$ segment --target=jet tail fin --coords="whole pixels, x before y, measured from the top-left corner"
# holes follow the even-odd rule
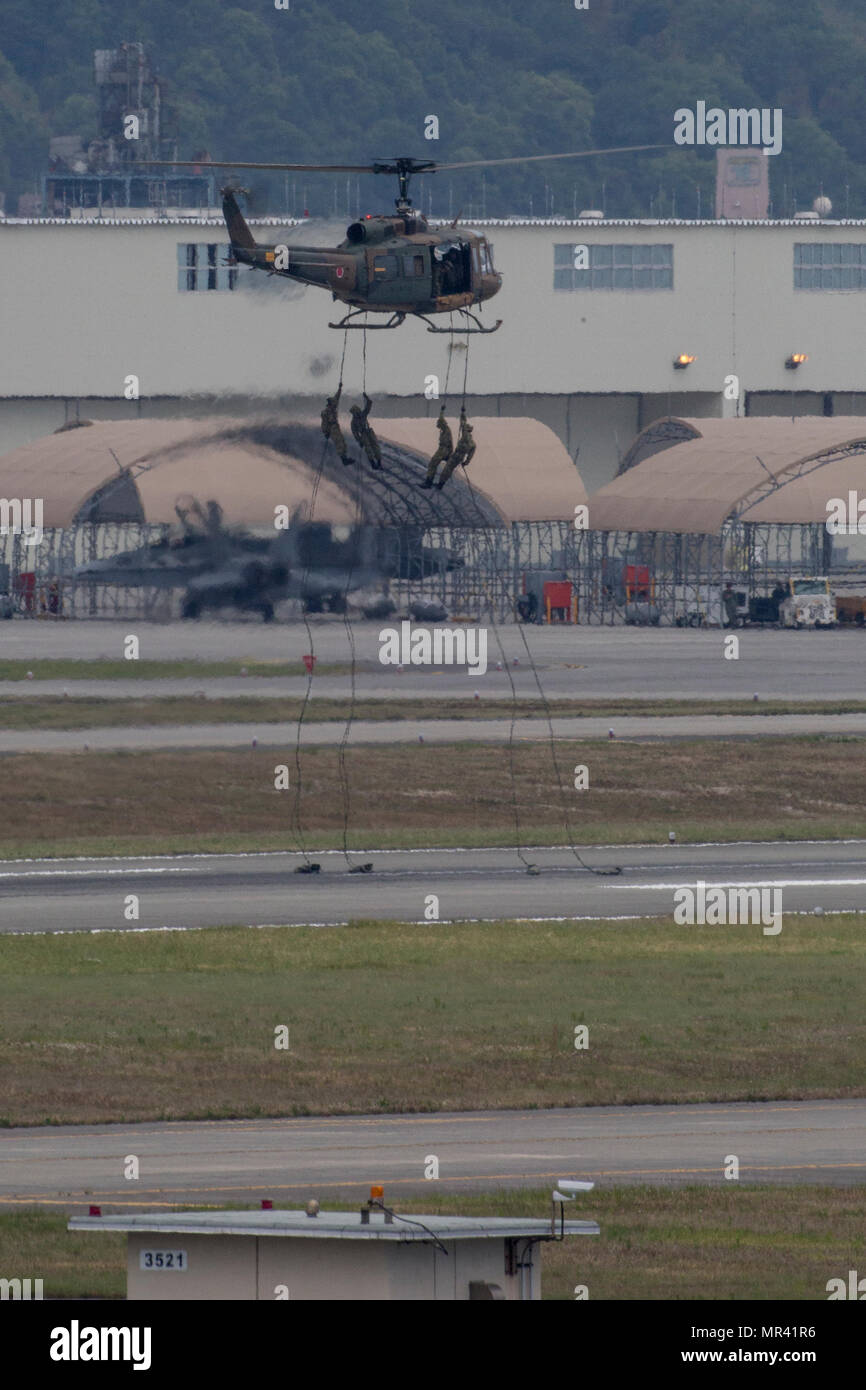
[[[257,244],[242,214],[234,193],[231,189],[223,189],[223,212],[232,246],[250,250],[256,249]]]

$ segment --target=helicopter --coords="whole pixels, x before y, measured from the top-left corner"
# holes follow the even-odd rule
[[[457,230],[460,214],[446,228],[432,228],[423,214],[413,207],[409,194],[410,180],[417,175],[564,158],[581,158],[663,148],[660,144],[445,164],[403,156],[362,165],[347,164],[325,165],[198,161],[171,161],[171,167],[200,169],[205,162],[224,168],[307,173],[318,172],[396,175],[399,191],[393,214],[369,215],[348,225],[346,239],[338,246],[326,249],[283,244],[263,245],[257,243],[240,209],[236,195],[244,190],[227,185],[222,190],[223,212],[230,239],[229,264],[240,264],[331,291],[333,299],[348,307],[349,312],[330,328],[395,329],[410,315],[422,320],[432,333],[495,333],[503,320],[487,327],[471,310],[495,296],[502,287],[502,275],[494,268],[492,249],[486,237],[470,230]],[[430,316],[460,313],[463,325],[457,330],[432,323]],[[371,312],[390,315],[386,323],[355,322]]]

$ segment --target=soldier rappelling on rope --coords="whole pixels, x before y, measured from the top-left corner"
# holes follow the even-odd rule
[[[460,430],[457,444],[450,457],[445,464],[437,486],[441,490],[448,481],[458,466],[467,467],[475,453],[477,447],[473,437],[473,427],[467,422],[465,406],[461,409]]]
[[[373,402],[366,392],[363,393],[364,409],[357,405],[351,406],[351,430],[353,436],[370,461],[372,468],[378,469],[382,467],[380,446],[376,435],[369,423],[369,415]]]
[[[334,396],[328,397],[326,405],[321,414],[321,427],[323,435],[332,443],[343,464],[348,465],[353,462],[347,451],[345,441],[338,421],[338,409],[342,388],[342,383]]]
[[[451,457],[454,448],[452,432],[445,417],[443,405],[436,423],[439,431],[439,445],[429,462],[426,476],[421,486],[425,488],[432,488],[434,482],[437,469],[440,463],[446,463]]]

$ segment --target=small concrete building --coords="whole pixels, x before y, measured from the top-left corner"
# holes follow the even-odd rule
[[[554,1230],[550,1219],[456,1217],[436,1215],[409,1216],[378,1209],[310,1215],[300,1210],[204,1211],[73,1217],[68,1230],[127,1232],[127,1297],[131,1300],[268,1300],[385,1301],[538,1300],[541,1295],[541,1271],[535,1248],[542,1242],[571,1236],[600,1234],[594,1221],[563,1221],[559,1207]]]

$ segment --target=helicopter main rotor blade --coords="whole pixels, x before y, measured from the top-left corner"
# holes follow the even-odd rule
[[[140,161],[136,163],[145,167],[187,168],[201,170],[209,168],[218,169],[255,169],[279,171],[313,172],[373,173],[377,170],[371,165],[338,164],[334,165],[322,165],[199,160],[197,161]]]
[[[380,160],[373,164],[302,164],[199,160],[195,161],[140,161],[143,167],[188,168],[202,170],[207,168],[222,169],[251,169],[287,172],[323,172],[369,174],[380,173],[397,174],[401,163],[414,165],[404,171],[413,176],[421,174],[561,159],[582,158],[654,150],[669,149],[663,143],[646,145],[491,159],[487,159],[450,163],[437,163],[433,161],[395,160]]]
[[[596,150],[588,150],[564,153],[494,159],[475,160],[465,162],[436,164],[434,171],[446,171],[495,166],[560,159],[597,156],[650,150],[667,149],[668,145],[653,144],[646,145]]]

